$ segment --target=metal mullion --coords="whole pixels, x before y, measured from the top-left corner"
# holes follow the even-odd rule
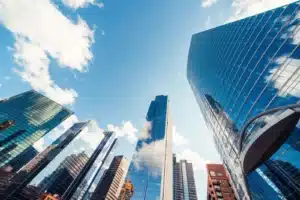
[[[290,57],[296,50],[300,45],[298,45],[298,46],[294,48],[294,49],[290,54],[288,58],[287,56],[285,60],[282,64],[272,76],[267,83],[256,99],[246,115],[244,121],[245,123],[245,121],[248,117],[252,111],[255,105],[261,97],[264,92],[272,81],[273,77],[275,77],[279,71],[284,71],[285,68],[287,67],[290,60],[289,59]],[[281,69],[283,66],[284,68],[281,70]],[[275,80],[276,82],[276,79]]]
[[[240,65],[241,67],[242,65],[245,60],[245,59],[255,43],[257,39],[260,35],[263,30],[268,23],[271,18],[272,20],[273,15],[276,13],[273,9],[273,13],[268,20],[261,29],[259,33],[258,33],[256,37],[253,41],[251,45],[244,57]],[[237,88],[238,85],[247,68],[247,66],[246,66],[243,71],[241,75],[236,83],[236,84],[232,92],[229,96],[229,97],[226,107],[225,105],[226,109],[230,103],[232,99],[232,96]],[[273,25],[269,30],[267,34],[268,36],[269,32],[273,29],[272,28],[276,23],[273,24]],[[251,57],[250,60],[252,60],[253,56],[254,58],[255,53],[257,50],[256,48],[256,50]],[[283,10],[278,18],[280,18],[284,12],[286,10]]]
[[[240,52],[240,53],[237,58],[236,58],[234,63],[233,66],[235,66],[243,52],[244,52],[244,50],[247,46],[247,45],[250,40],[250,39],[255,32],[255,31],[259,26],[259,25],[263,19],[265,15],[265,13],[264,13],[260,20],[257,24],[248,38],[248,39],[244,47]],[[226,96],[228,96],[231,86],[232,88],[232,84],[233,84],[236,77],[239,71],[239,70],[243,68],[242,65],[238,65],[240,66],[237,66],[235,73],[232,79],[231,78],[231,83],[230,83],[228,88],[224,91],[226,91]],[[268,20],[273,16],[271,14]],[[225,108],[228,107],[228,103],[225,107]],[[245,58],[247,54],[244,56],[244,60]],[[231,72],[229,76],[231,77]],[[231,61],[230,64],[232,63]]]
[[[259,76],[256,80],[254,84],[252,86],[243,102],[237,112],[238,115],[237,115],[236,119],[238,119],[241,113],[241,111],[244,105],[249,98],[256,85],[264,73],[268,68],[270,64],[271,63],[273,62],[275,57],[284,45],[287,43],[288,39],[286,39],[274,54],[272,58],[261,72]],[[242,89],[240,90],[242,91],[244,87],[247,83],[250,78],[250,77],[252,74],[252,72],[251,72]],[[264,53],[261,57],[261,58],[263,57],[265,53],[268,49],[273,43],[273,42],[272,42],[268,47]],[[240,96],[240,94],[235,101],[235,103],[232,108],[234,108],[235,105],[237,100]],[[260,59],[254,69],[256,69],[257,66],[261,59]],[[274,39],[274,41],[277,36],[277,34]],[[240,93],[241,95],[241,92]]]

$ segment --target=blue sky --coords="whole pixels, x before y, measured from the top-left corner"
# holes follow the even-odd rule
[[[121,136],[119,152],[125,152],[129,157],[134,147],[134,143],[144,126],[146,112],[151,101],[155,96],[160,94],[169,95],[174,128],[174,136],[173,149],[180,157],[184,157],[194,163],[199,199],[205,199],[206,184],[205,162],[221,162],[212,141],[212,134],[206,127],[186,77],[186,68],[189,45],[192,34],[241,18],[261,12],[294,1],[292,0],[189,0],[184,1],[176,0],[153,0],[149,1],[131,0],[126,1],[114,0],[101,1],[93,0],[26,0],[10,1],[0,0],[0,98],[8,97],[24,91],[33,88],[75,111],[76,115],[37,144],[37,148],[44,147],[57,137],[74,122],[82,120],[94,119],[102,130],[114,130]]]

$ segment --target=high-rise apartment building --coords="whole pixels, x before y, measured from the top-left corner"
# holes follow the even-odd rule
[[[10,162],[24,151],[30,151],[30,146],[63,121],[71,115],[71,111],[48,98],[34,91],[29,91],[0,101],[0,167],[6,166],[10,167],[13,171],[17,171],[22,166],[16,165],[12,166],[17,162],[15,160],[11,166]],[[17,166],[17,169],[12,168]]]
[[[129,163],[127,159],[123,156],[115,156],[111,163],[109,168],[106,171],[101,181],[97,186],[91,198],[91,200],[96,200],[100,199],[107,200],[117,200],[121,192],[125,179],[129,165]]]
[[[173,198],[172,191],[173,187],[172,184],[173,180],[172,159],[172,128],[168,97],[166,96],[156,96],[155,100],[151,102],[147,115],[148,130],[144,137],[138,140],[136,148],[136,152],[130,165],[128,174],[128,178],[135,187],[133,196],[131,198],[132,200],[145,199],[150,200],[154,199],[169,200]]]
[[[300,22],[299,1],[250,17],[193,35],[188,59],[187,76],[192,89],[207,124],[213,131],[213,137],[224,164],[230,175],[238,199],[264,199],[276,200],[281,199],[298,199],[300,190],[290,187],[282,188],[288,181],[290,185],[300,185],[300,180],[296,178],[299,167],[299,159],[300,132],[298,128],[294,128],[298,120],[296,111],[289,109],[260,117],[251,123],[246,132],[246,139],[240,137],[242,129],[250,119],[269,109],[296,103],[299,101],[300,81],[299,71],[300,67],[300,35],[299,26]],[[282,176],[278,173],[272,173],[274,166],[280,169],[283,165],[278,162],[269,165],[267,161],[282,161],[292,166],[288,171],[291,176]]]
[[[230,180],[228,177],[223,165],[219,164],[208,164],[206,165],[208,177],[207,192],[207,199],[210,200],[236,200],[233,189],[231,187]]]
[[[173,200],[197,200],[196,186],[195,185],[194,175],[192,163],[189,163],[185,160],[180,160],[178,163],[175,155],[173,155]]]

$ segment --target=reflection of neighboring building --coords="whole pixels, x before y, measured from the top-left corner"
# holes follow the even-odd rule
[[[117,200],[121,191],[127,172],[129,164],[127,159],[122,156],[115,156],[112,162],[103,177],[101,181],[97,186],[91,198],[91,200],[105,199],[106,200]]]
[[[32,154],[28,158],[19,158],[21,163],[13,159],[23,152],[30,153],[32,149],[30,149],[33,144],[47,133],[54,128],[72,114],[72,112],[48,98],[34,91],[28,91],[4,100],[0,101],[0,167],[11,164],[14,168],[11,170],[16,171],[22,167],[21,164],[24,164],[29,161],[28,159],[32,158]]]
[[[207,199],[210,200],[222,200],[220,199],[229,200],[234,200],[236,199],[232,188],[231,187],[230,182],[225,170],[224,166],[220,164],[208,164],[206,165],[208,174],[207,194]]]
[[[265,173],[265,174],[276,186],[287,199],[296,200],[300,199],[300,186],[298,182],[300,177],[300,170],[294,166],[287,162],[286,162],[279,160],[268,160],[265,164],[268,169]]]
[[[185,160],[179,160],[181,161],[177,163],[175,155],[173,155],[173,200],[197,200],[196,186],[195,185],[194,175],[192,163],[189,163]]]
[[[135,188],[135,192],[131,198],[132,200],[145,199],[155,199],[168,200],[172,199],[173,194],[172,175],[172,128],[171,117],[169,109],[168,96],[156,96],[155,100],[151,102],[146,118],[148,123],[151,125],[147,133],[147,138],[138,140],[136,148],[136,152],[133,157],[133,159],[129,168],[128,176]]]
[[[121,192],[119,196],[118,200],[130,200],[134,193],[134,187],[131,181],[130,180],[126,180],[121,190]]]

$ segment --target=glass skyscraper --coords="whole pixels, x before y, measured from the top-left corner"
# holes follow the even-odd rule
[[[21,156],[17,156],[14,160],[21,161],[31,159],[25,166],[16,173],[11,174],[7,173],[2,179],[3,181],[7,179],[7,183],[1,185],[0,190],[0,197],[6,197],[10,195],[14,196],[14,194],[19,194],[27,184],[31,182],[39,172],[43,170],[66,146],[87,126],[89,122],[82,122],[75,124],[62,135],[57,139],[43,151],[33,158],[31,156],[32,153],[26,151],[25,150],[26,154],[20,153],[25,158],[18,158]],[[21,162],[20,165],[24,163],[25,162]]]
[[[136,152],[130,165],[128,174],[128,178],[131,182],[134,188],[134,193],[130,200],[138,200],[142,199],[149,200],[168,200],[172,199],[172,184],[173,180],[172,175],[172,128],[168,98],[167,96],[156,96],[155,100],[151,102],[146,118],[148,126],[147,132],[144,137],[138,140],[136,148]]]
[[[215,143],[225,166],[230,174],[236,194],[241,199],[248,199],[250,194],[253,199],[299,199],[300,189],[299,169],[300,165],[300,131],[297,127],[279,140],[274,141],[272,136],[268,138],[274,143],[270,144],[265,141],[269,148],[260,147],[264,151],[256,153],[252,158],[260,158],[244,173],[248,163],[245,159],[249,149],[257,140],[260,136],[261,130],[268,128],[270,123],[280,119],[286,112],[281,112],[259,118],[247,128],[247,135],[240,155],[239,150],[240,131],[248,120],[262,112],[271,108],[298,103],[300,95],[300,50],[299,46],[300,40],[300,22],[299,1],[294,3],[234,22],[193,35],[189,51],[187,74],[189,82],[208,126],[213,130]]]
[[[10,161],[27,149],[34,143],[58,125],[72,114],[72,112],[48,98],[32,90],[0,101],[0,167],[7,165],[10,167]]]
[[[103,139],[96,149],[93,153],[87,164],[83,169],[80,175],[74,183],[70,187],[64,196],[64,199],[79,200],[86,200],[90,199],[90,197],[95,191],[95,187],[99,182],[103,175],[104,168],[103,165],[109,161],[111,161],[110,158],[113,154],[113,150],[116,146],[117,140],[117,135],[113,132],[105,132],[104,135],[105,135]]]

